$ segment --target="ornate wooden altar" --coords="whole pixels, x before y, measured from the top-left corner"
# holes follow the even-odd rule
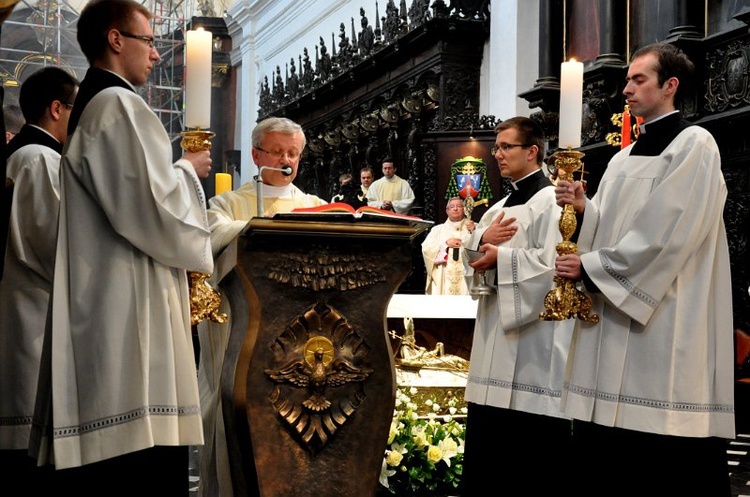
[[[235,267],[221,280],[220,289],[232,308],[231,332],[222,375],[223,405],[235,495],[284,496],[375,496],[377,485],[395,402],[394,360],[386,329],[386,308],[394,291],[411,270],[411,246],[413,238],[429,227],[430,222],[387,218],[359,219],[351,215],[306,215],[284,214],[271,218],[253,218],[245,231],[218,261],[217,271],[223,272],[221,266]]]

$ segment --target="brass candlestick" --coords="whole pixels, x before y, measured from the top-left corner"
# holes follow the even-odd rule
[[[595,314],[589,315],[592,308],[592,301],[588,296],[576,288],[576,281],[555,275],[554,280],[556,287],[548,292],[544,300],[545,310],[538,317],[542,320],[555,320],[559,321],[574,317],[586,322],[597,323],[600,318]],[[573,181],[573,172],[583,168],[582,158],[584,153],[570,149],[555,152],[550,159],[553,166],[550,171],[556,180]],[[570,241],[577,227],[577,223],[574,209],[572,205],[564,205],[558,225],[564,240],[556,245],[557,255],[572,254],[577,253],[577,245]]]
[[[196,325],[207,318],[215,322],[222,323],[227,322],[227,315],[219,312],[221,301],[221,295],[206,280],[211,276],[205,273],[188,271],[190,290],[191,324]],[[211,139],[215,133],[197,128],[196,129],[181,132],[183,138],[180,144],[181,148],[189,152],[197,152],[211,149]]]

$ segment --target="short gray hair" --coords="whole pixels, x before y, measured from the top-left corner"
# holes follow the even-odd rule
[[[251,134],[252,144],[253,148],[259,146],[267,133],[276,132],[284,134],[293,135],[301,132],[303,139],[303,150],[306,145],[306,137],[304,131],[300,125],[290,119],[281,117],[271,117],[263,120],[256,125]]]

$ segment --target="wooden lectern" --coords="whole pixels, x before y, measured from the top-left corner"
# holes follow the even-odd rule
[[[395,402],[395,366],[386,326],[386,308],[391,297],[411,269],[411,241],[433,223],[412,218],[395,218],[325,213],[288,214],[250,220],[246,229],[217,259],[217,275],[226,272],[218,288],[232,309],[231,331],[222,373],[223,410],[235,495],[278,497],[375,496]]]

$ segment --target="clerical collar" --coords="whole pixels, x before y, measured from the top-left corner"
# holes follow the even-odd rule
[[[653,157],[661,155],[664,151],[675,138],[679,134],[688,127],[693,124],[681,117],[680,112],[672,112],[648,123],[648,134],[644,133],[640,134],[630,150],[629,156],[649,156]]]
[[[104,71],[106,71],[114,75],[119,78],[126,84],[135,92],[137,92],[136,88],[131,82],[126,79],[121,75],[115,72],[108,69],[100,68]]]
[[[59,141],[48,132],[38,126],[26,122],[21,129],[6,146],[6,153],[8,157],[24,146],[29,145],[40,145],[51,149],[62,154],[63,144]]]
[[[652,120],[647,123],[640,123],[639,129],[641,134],[645,134],[647,131],[647,126],[653,129],[652,125],[657,122],[671,115],[679,112],[677,109],[672,111],[664,114]]]
[[[59,143],[60,143],[58,139],[53,136],[50,132],[43,128],[39,126],[32,124],[30,124],[28,125],[48,135],[54,140]]]
[[[293,188],[291,183],[284,186],[276,186],[270,185],[263,183],[262,189],[263,197],[284,198],[291,198],[292,196]]]
[[[537,170],[532,172],[520,179],[516,181],[510,181],[511,185],[514,190],[519,190],[519,184],[523,182],[529,178],[541,172],[544,173],[539,169]]]
[[[538,192],[544,188],[553,186],[550,180],[541,169],[537,169],[535,172],[515,182],[514,188],[517,188],[508,195],[503,205],[509,207],[526,203]]]

